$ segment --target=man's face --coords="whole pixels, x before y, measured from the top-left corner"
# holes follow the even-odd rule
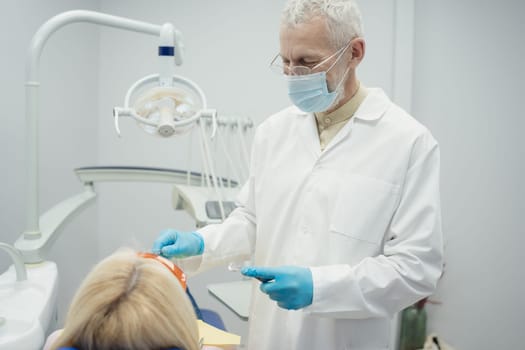
[[[320,17],[314,17],[308,21],[297,25],[293,27],[286,25],[282,25],[280,33],[280,54],[285,67],[305,66],[310,68],[315,66],[336,52],[339,48],[332,45],[324,18]],[[346,58],[347,54],[351,52],[351,48],[348,49],[334,67],[327,72],[327,78],[329,90],[333,91],[340,80],[344,71],[348,67]],[[327,71],[337,59],[337,55],[314,70],[312,73],[323,71]]]

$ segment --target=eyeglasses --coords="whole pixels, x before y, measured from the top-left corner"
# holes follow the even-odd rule
[[[186,291],[186,276],[182,270],[176,265],[171,261],[161,256],[152,253],[144,252],[138,252],[137,255],[143,258],[147,258],[155,260],[159,262],[167,268],[177,279],[181,284],[184,291]]]
[[[336,56],[336,60],[334,62],[326,71],[328,71],[334,66],[350,45],[351,41],[347,45],[340,48],[334,53],[320,62],[315,64],[311,66],[305,65],[292,66],[288,63],[283,62],[282,56],[278,53],[273,59],[270,64],[270,69],[274,72],[278,74],[293,75],[305,75],[312,74],[317,69]]]

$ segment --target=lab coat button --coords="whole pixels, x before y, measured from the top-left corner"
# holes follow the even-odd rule
[[[332,122],[331,118],[325,118],[324,122],[326,123],[324,124],[330,124]]]

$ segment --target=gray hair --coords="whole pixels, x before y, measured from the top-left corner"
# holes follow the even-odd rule
[[[286,5],[282,13],[282,23],[291,26],[306,22],[312,18],[318,16],[326,18],[328,29],[331,35],[333,45],[337,48],[345,45],[354,38],[363,36],[363,32],[361,14],[359,8],[354,0],[289,0]]]

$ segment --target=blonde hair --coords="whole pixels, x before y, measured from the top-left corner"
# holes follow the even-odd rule
[[[109,350],[113,349],[140,350],[157,350],[177,347],[187,350],[199,350],[197,322],[194,310],[179,282],[167,268],[156,260],[139,257],[133,250],[120,250],[97,264],[85,279],[76,294],[69,309],[63,332],[50,349],[55,350],[63,346],[73,346],[81,350]]]

